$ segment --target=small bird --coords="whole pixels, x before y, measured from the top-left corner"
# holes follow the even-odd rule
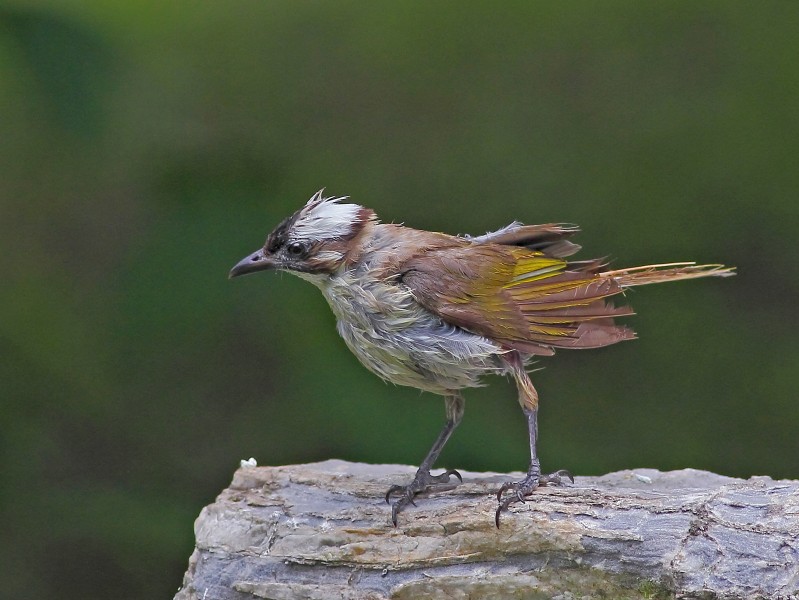
[[[229,278],[264,270],[279,270],[292,273],[318,286],[337,318],[337,330],[351,351],[367,369],[389,382],[444,396],[447,422],[410,483],[391,486],[384,498],[388,504],[395,495],[390,517],[396,528],[398,515],[421,492],[463,477],[454,469],[435,476],[430,471],[464,413],[463,389],[480,386],[484,374],[510,374],[518,388],[518,400],[527,421],[531,457],[526,477],[501,485],[494,523],[499,527],[501,513],[514,503],[522,502],[541,485],[559,485],[573,476],[564,470],[542,475],[537,450],[538,394],[525,368],[534,357],[553,355],[556,349],[598,348],[636,337],[632,330],[614,322],[615,318],[633,314],[630,306],[615,306],[608,300],[633,286],[702,277],[734,275],[733,269],[716,264],[673,263],[609,270],[604,259],[566,261],[581,247],[569,240],[579,228],[562,224],[524,225],[518,222],[482,236],[456,236],[380,222],[372,209],[346,202],[347,197],[325,197],[321,189],[299,210],[281,222],[268,236],[264,246],[234,265]]]

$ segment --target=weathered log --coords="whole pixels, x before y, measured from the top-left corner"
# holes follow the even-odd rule
[[[690,469],[668,472],[645,469],[613,473],[600,477],[577,477],[573,486],[539,489],[527,503],[513,506],[503,517],[499,530],[494,525],[495,493],[502,482],[522,475],[463,472],[464,484],[437,489],[400,514],[399,527],[393,528],[383,496],[390,484],[411,480],[414,468],[395,465],[369,465],[332,460],[319,463],[278,467],[244,467],[236,471],[231,486],[202,511],[195,524],[196,548],[176,600],[315,599],[538,598],[799,598],[799,482],[758,477],[742,480]]]

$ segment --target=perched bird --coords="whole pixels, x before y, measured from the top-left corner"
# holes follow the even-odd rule
[[[531,459],[524,479],[500,486],[495,523],[512,503],[523,502],[539,485],[558,485],[566,478],[574,480],[566,470],[542,475],[536,448],[538,396],[525,367],[533,357],[553,355],[556,349],[598,348],[636,337],[630,328],[614,323],[614,318],[633,314],[630,306],[615,306],[608,300],[633,286],[702,277],[733,275],[733,269],[714,264],[676,263],[609,270],[602,259],[575,261],[565,260],[581,248],[568,239],[579,230],[559,223],[527,226],[515,222],[497,231],[476,237],[449,235],[380,222],[372,210],[335,197],[324,197],[321,189],[296,213],[282,221],[269,235],[264,246],[234,265],[230,278],[263,270],[285,270],[311,282],[321,290],[337,319],[337,329],[346,344],[365,367],[387,381],[441,395],[445,399],[447,422],[409,485],[393,485],[386,494],[386,503],[395,495],[391,518],[396,527],[398,513],[414,500],[415,494],[462,476],[454,469],[435,476],[430,470],[464,413],[463,388],[478,387],[484,374],[510,374],[517,384],[519,401],[528,425]]]

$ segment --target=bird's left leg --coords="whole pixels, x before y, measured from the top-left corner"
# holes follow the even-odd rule
[[[564,478],[574,482],[572,475],[567,470],[560,470],[550,474],[542,474],[537,453],[537,445],[538,429],[537,425],[538,395],[528,375],[524,369],[523,360],[517,352],[513,351],[502,357],[510,367],[519,392],[519,401],[527,419],[531,459],[526,478],[519,481],[506,483],[501,486],[497,494],[499,504],[495,516],[495,523],[499,528],[500,516],[501,512],[507,509],[512,503],[525,502],[525,497],[531,494],[537,487],[547,485],[562,485]],[[510,495],[503,500],[502,496],[507,491],[511,491]]]
[[[414,497],[419,493],[426,490],[435,485],[448,483],[452,475],[462,482],[462,478],[458,471],[452,469],[434,477],[431,473],[431,469],[452,433],[462,419],[464,408],[464,400],[460,392],[455,391],[445,398],[447,421],[431,449],[418,469],[412,482],[408,486],[394,485],[386,492],[385,500],[389,503],[391,494],[398,493],[400,497],[392,504],[392,521],[395,527],[397,526],[397,514],[409,504],[413,504]]]

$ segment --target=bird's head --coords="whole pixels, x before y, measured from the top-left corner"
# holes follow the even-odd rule
[[[284,220],[269,234],[263,247],[246,257],[234,266],[229,275],[230,278],[262,270],[277,269],[308,276],[332,274],[344,265],[357,260],[361,245],[359,239],[367,227],[377,221],[374,212],[359,205],[341,202],[347,197],[324,197],[321,189],[299,210]]]

